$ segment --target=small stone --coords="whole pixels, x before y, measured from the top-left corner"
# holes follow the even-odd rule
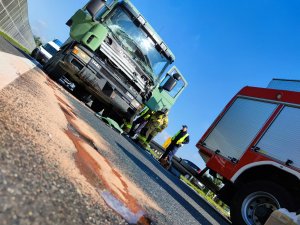
[[[77,188],[76,190],[79,195],[82,195],[81,191]]]
[[[10,188],[7,188],[7,191],[12,194],[14,193],[14,190]]]

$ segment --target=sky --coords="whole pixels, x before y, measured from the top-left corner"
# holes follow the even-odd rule
[[[176,56],[175,64],[187,79],[189,85],[172,108],[169,115],[169,125],[157,139],[161,144],[166,137],[175,134],[184,123],[189,126],[190,143],[179,150],[177,155],[192,161],[201,168],[206,167],[195,145],[217,116],[233,96],[244,86],[266,87],[272,78],[300,79],[300,1],[296,0],[194,0],[187,1],[177,0],[132,0],[133,3],[156,30]],[[86,0],[28,0],[30,22],[34,33],[42,38],[44,42],[57,38],[63,41],[67,39],[69,30],[65,23],[73,14],[87,2]]]

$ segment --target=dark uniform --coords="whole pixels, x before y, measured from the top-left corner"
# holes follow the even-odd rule
[[[168,155],[169,157],[169,161],[171,161],[173,156],[174,156],[178,149],[184,144],[188,144],[189,142],[189,134],[186,132],[188,131],[183,129],[188,127],[184,125],[182,129],[173,136],[170,144],[166,149],[165,153],[162,155],[161,159],[165,159]]]
[[[131,128],[128,134],[130,135],[128,136],[134,136],[136,131],[137,129],[138,131],[137,125],[139,125],[139,126],[146,123],[154,113],[153,111],[148,108],[146,110],[142,111],[139,117],[135,120],[134,121],[132,124]]]

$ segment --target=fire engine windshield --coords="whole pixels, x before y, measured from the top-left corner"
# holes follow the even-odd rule
[[[126,50],[145,72],[151,76],[156,81],[170,63],[168,59],[155,48],[155,44],[142,28],[137,26],[132,20],[129,14],[123,8],[119,7],[113,13],[107,20],[106,23],[109,29],[122,47]]]

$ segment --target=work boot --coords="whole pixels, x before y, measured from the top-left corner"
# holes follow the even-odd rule
[[[162,157],[160,157],[158,161],[161,163],[166,159]]]
[[[134,129],[131,129],[128,134],[130,137],[134,137],[135,135]]]

